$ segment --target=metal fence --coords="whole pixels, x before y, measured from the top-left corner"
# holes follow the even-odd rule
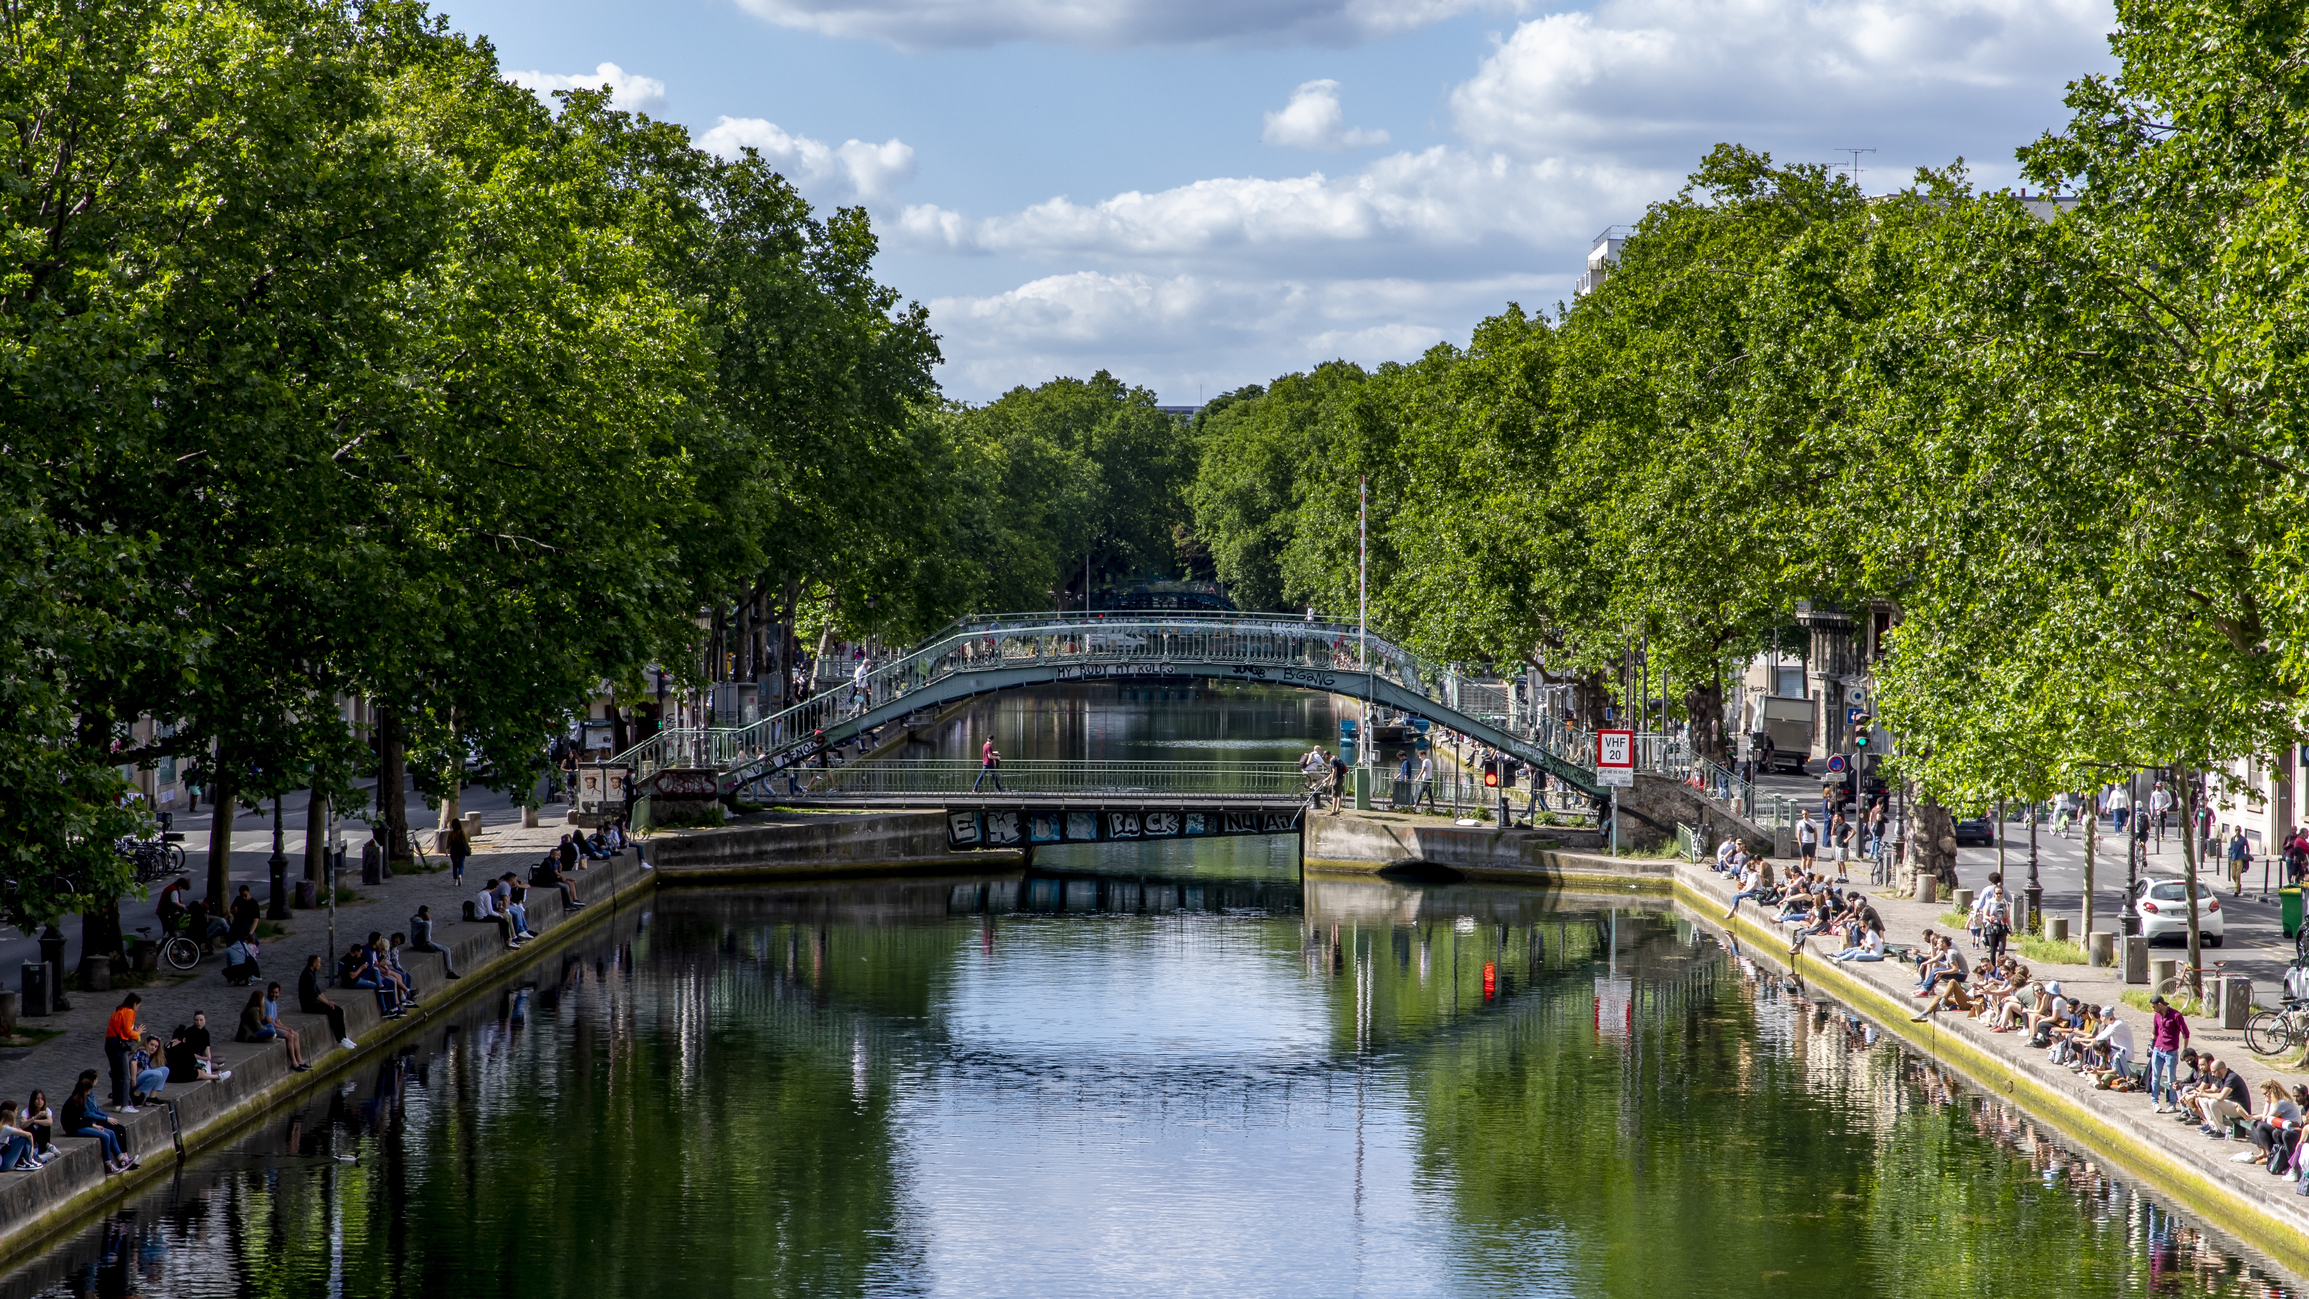
[[[1149,761],[1006,760],[991,770],[972,759],[905,759],[889,758],[827,768],[797,767],[763,781],[769,792],[826,798],[954,795],[998,792],[1051,796],[1210,797],[1294,801],[1309,795],[1310,782],[1296,764],[1287,762],[1220,764]]]

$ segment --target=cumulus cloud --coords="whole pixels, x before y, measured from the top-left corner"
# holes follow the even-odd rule
[[[764,119],[722,116],[716,125],[696,138],[698,146],[726,158],[735,158],[743,148],[753,148],[799,189],[813,198],[825,197],[846,203],[880,203],[892,198],[897,188],[914,175],[915,155],[912,147],[895,138],[876,144],[852,138],[838,147],[791,133]]]
[[[1310,280],[1080,271],[1044,277],[994,295],[934,298],[928,305],[947,357],[941,380],[952,394],[976,401],[993,396],[1020,382],[1103,367],[1155,388],[1171,401],[1192,401],[1200,384],[1206,395],[1343,356],[1365,364],[1412,359],[1439,341],[1464,341],[1474,321],[1518,297],[1532,307],[1563,293],[1569,277],[1505,276],[1457,282],[1381,279]]]
[[[1315,149],[1329,152],[1386,144],[1390,137],[1384,129],[1346,128],[1336,80],[1324,79],[1301,83],[1283,109],[1264,114],[1263,143]]]
[[[553,91],[579,89],[594,90],[606,87],[611,91],[611,106],[616,109],[657,114],[666,109],[666,86],[661,80],[627,73],[616,63],[604,62],[591,74],[562,75],[535,71],[515,71],[504,73],[506,80],[535,94],[551,108]]]
[[[908,206],[897,222],[897,235],[912,247],[1026,255],[1200,261],[1238,257],[1266,262],[1300,255],[1334,261],[1343,249],[1380,244],[1464,249],[1500,238],[1526,246],[1559,243],[1563,230],[1588,230],[1673,185],[1675,174],[1548,159],[1532,160],[1437,146],[1383,157],[1351,175],[1332,177],[1320,172],[1284,179],[1220,178],[1151,193],[1131,191],[1084,205],[1061,196],[1010,214],[975,220],[933,205]]]
[[[1908,162],[1944,162],[1957,152],[2000,157],[2058,119],[2060,89],[2068,77],[2109,64],[2103,35],[2113,23],[2109,0],[1607,0],[1590,11],[1552,14],[1520,25],[1450,97],[1455,126],[1469,143],[1526,156],[1602,152],[1625,158],[1692,157],[1707,143],[1730,139],[1781,149],[1799,141],[1817,154],[1791,160],[1829,161],[1836,145],[1875,146]]]
[[[1074,0],[739,0],[745,8],[772,23],[833,36],[879,40],[904,49],[982,46],[1017,39],[1096,48],[1154,45],[1303,42],[1331,45],[1351,44],[1423,26],[1476,7],[1516,8],[1522,0],[1107,0],[1093,5]]]

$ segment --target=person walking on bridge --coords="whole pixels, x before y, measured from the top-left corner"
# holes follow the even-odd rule
[[[980,775],[973,785],[972,793],[978,792],[980,785],[991,775],[997,792],[1005,792],[999,776],[1000,755],[989,736],[982,745],[982,763]]]

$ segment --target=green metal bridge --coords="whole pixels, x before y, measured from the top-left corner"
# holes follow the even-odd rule
[[[717,772],[721,796],[731,798],[753,783],[782,775],[877,729],[967,698],[1051,683],[1212,679],[1263,683],[1350,696],[1425,718],[1547,771],[1561,785],[1599,799],[1590,738],[1544,717],[1518,729],[1509,692],[1497,682],[1479,681],[1348,624],[1251,613],[1008,614],[964,619],[867,674],[862,702],[850,687],[830,691],[744,727],[674,728],[657,733],[614,759],[634,772],[635,788],[647,791],[654,773],[671,767]],[[881,792],[928,794],[944,791],[891,789]],[[1019,765],[1003,766],[1006,782]]]

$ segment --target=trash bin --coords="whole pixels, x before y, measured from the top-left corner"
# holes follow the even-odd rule
[[[2296,935],[2300,929],[2303,921],[2302,889],[2298,886],[2279,888],[2281,926],[2284,937],[2290,938]]]
[[[44,1017],[51,1013],[49,976],[52,967],[45,962],[23,962],[21,974],[22,999],[21,1014],[30,1017]]]

